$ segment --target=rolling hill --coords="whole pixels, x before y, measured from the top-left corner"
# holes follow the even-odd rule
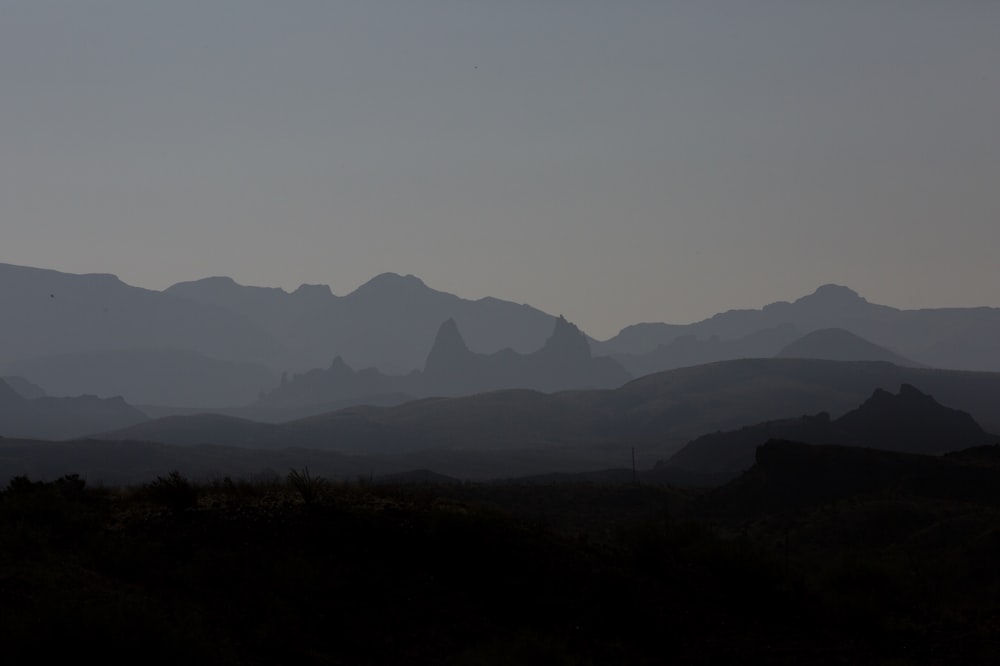
[[[101,439],[142,440],[184,445],[209,442],[220,445],[273,447],[302,446],[366,455],[397,456],[432,451],[441,459],[462,458],[477,475],[489,476],[489,466],[480,464],[490,455],[520,456],[519,474],[588,469],[625,466],[630,448],[635,446],[640,464],[666,458],[690,440],[707,433],[825,411],[838,418],[856,407],[880,388],[893,390],[906,383],[938,398],[942,403],[969,413],[988,430],[1000,431],[1000,374],[906,368],[878,362],[844,362],[795,359],[751,359],[716,363],[664,372],[635,380],[615,390],[568,391],[550,394],[524,390],[507,390],[454,398],[427,398],[392,407],[356,407],[258,429],[255,433],[251,424],[216,421],[204,429],[182,417],[155,420],[100,435]],[[446,472],[425,464],[414,464],[462,478],[461,469],[450,467]]]

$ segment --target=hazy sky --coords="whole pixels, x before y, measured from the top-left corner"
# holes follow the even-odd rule
[[[471,298],[493,295],[563,314],[599,338],[637,321],[689,322],[725,309],[796,298],[829,281],[849,285],[870,300],[904,307],[1000,304],[1000,1],[885,0],[764,2],[528,0],[192,1],[0,0],[0,261],[77,272],[110,272],[132,284],[159,289],[181,280],[228,274],[241,283],[292,288],[303,282],[325,283],[342,295],[382,271],[416,274],[433,287]]]

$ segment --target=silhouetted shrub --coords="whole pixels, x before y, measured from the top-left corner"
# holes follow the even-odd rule
[[[79,501],[83,499],[86,491],[86,481],[77,474],[65,475],[53,482],[54,487],[63,498],[73,501]]]
[[[304,502],[309,503],[317,499],[327,485],[327,481],[322,477],[315,477],[311,476],[307,466],[301,472],[292,468],[288,474],[287,479],[288,483],[294,490],[298,492]]]
[[[188,480],[181,475],[179,471],[175,470],[170,472],[166,478],[159,477],[149,485],[150,496],[152,500],[165,506],[172,511],[178,513],[196,506],[197,502],[197,491]]]
[[[36,482],[30,480],[28,476],[24,475],[19,475],[14,477],[9,482],[5,494],[9,496],[23,496],[37,491],[45,487],[45,483],[40,481]]]

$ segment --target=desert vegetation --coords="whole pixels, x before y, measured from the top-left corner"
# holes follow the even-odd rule
[[[271,480],[216,479],[198,484],[175,472],[142,486],[93,488],[77,475],[44,482],[16,476],[0,494],[0,626],[4,628],[6,654],[19,661],[63,651],[148,663],[267,663],[588,664],[621,663],[935,663],[960,656],[965,663],[983,663],[998,653],[996,602],[1000,584],[994,565],[1000,552],[1000,505],[993,496],[960,499],[904,484],[809,502],[786,496],[780,510],[759,502],[761,481],[748,477],[713,492],[650,484],[571,483],[385,484],[367,481],[327,482],[301,469]]]

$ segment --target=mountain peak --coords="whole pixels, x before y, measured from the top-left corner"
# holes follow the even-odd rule
[[[329,372],[340,374],[354,374],[354,370],[346,363],[340,355],[336,355],[328,369]]]
[[[819,302],[833,306],[841,306],[849,304],[866,303],[868,302],[855,291],[845,286],[829,283],[819,287],[811,294],[797,300],[796,303],[809,302]]]
[[[941,405],[931,396],[908,384],[902,384],[896,396],[878,387],[861,406],[838,419],[836,424],[847,432],[854,434],[864,444],[884,449],[936,454],[968,446],[990,443],[990,438],[968,413]]]
[[[569,360],[576,359],[591,359],[591,350],[586,337],[577,326],[567,321],[564,316],[560,315],[556,318],[552,335],[546,341],[541,352]]]
[[[384,272],[374,277],[356,289],[353,293],[366,292],[394,292],[406,289],[421,288],[426,288],[425,283],[414,275],[410,274],[404,276],[393,272]]]
[[[18,404],[23,401],[22,396],[3,379],[0,379],[0,404]]]
[[[328,297],[332,296],[332,292],[329,286],[324,284],[308,284],[302,283],[293,293],[293,295],[304,297]]]
[[[920,365],[890,350],[875,344],[846,329],[833,327],[814,330],[787,345],[774,356],[780,358],[811,358],[844,361],[883,361],[906,367],[919,367]]]
[[[461,363],[471,354],[460,332],[454,319],[450,318],[441,324],[435,337],[432,347],[425,364],[425,370],[432,372],[436,369],[448,368],[457,363]]]
[[[234,279],[228,276],[211,276],[195,280],[178,282],[168,287],[165,291],[175,290],[194,287],[206,287],[218,289],[235,287],[239,286]]]

